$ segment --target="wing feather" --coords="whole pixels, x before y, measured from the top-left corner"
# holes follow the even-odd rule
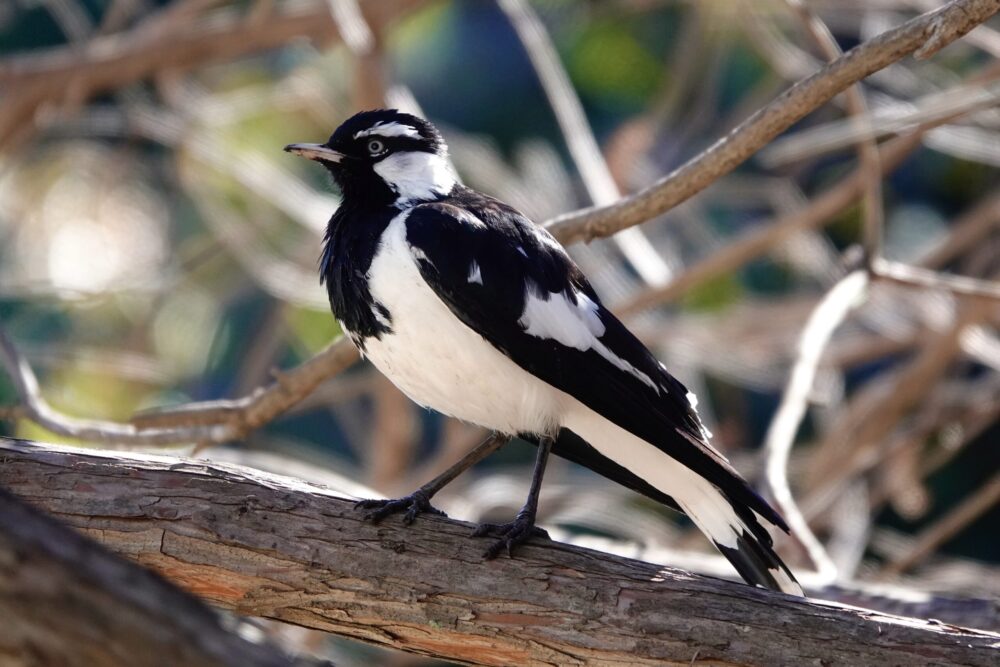
[[[646,348],[600,301],[588,282],[556,240],[507,205],[468,190],[460,208],[443,201],[416,206],[407,219],[407,238],[425,280],[457,317],[521,367],[573,397],[597,413],[658,448],[713,484],[731,499],[747,525],[759,539],[770,545],[771,539],[755,517],[754,512],[787,531],[784,521],[738,474],[712,446],[683,384],[668,373]],[[475,265],[477,281],[468,279]]]

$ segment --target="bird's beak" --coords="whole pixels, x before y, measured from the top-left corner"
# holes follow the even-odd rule
[[[344,154],[333,150],[322,144],[302,143],[286,145],[284,151],[292,153],[307,158],[311,160],[338,163],[346,156]]]

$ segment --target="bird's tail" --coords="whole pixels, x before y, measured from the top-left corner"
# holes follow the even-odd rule
[[[738,513],[729,499],[720,491],[713,486],[704,490],[695,503],[675,495],[675,499],[684,511],[733,566],[744,580],[751,584],[797,596],[803,596],[803,590],[787,567],[773,549],[771,538],[761,524],[767,520],[751,512],[748,521]],[[705,497],[710,493],[714,494],[716,498]]]
[[[577,460],[613,479],[682,510],[715,545],[748,583],[794,595],[804,595],[801,588],[790,571],[773,550],[768,525],[787,531],[780,516],[733,471],[721,461],[711,468],[714,480],[725,485],[726,491],[669,455],[666,448],[659,448],[626,431],[612,422],[587,409],[567,413],[564,426],[592,447],[596,452],[588,456],[574,456],[574,443],[557,443],[556,453]]]

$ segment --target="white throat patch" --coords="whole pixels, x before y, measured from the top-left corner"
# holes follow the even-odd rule
[[[415,201],[430,200],[448,194],[456,184],[457,179],[447,159],[439,155],[420,151],[406,151],[390,155],[374,165],[374,170],[398,196],[395,206],[401,207]]]

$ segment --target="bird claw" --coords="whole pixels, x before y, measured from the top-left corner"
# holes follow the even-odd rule
[[[376,524],[390,515],[403,512],[403,521],[404,525],[410,525],[420,513],[427,513],[442,516],[447,516],[445,512],[432,506],[429,497],[422,491],[418,490],[407,496],[396,499],[363,499],[354,504],[355,509],[367,509],[372,511],[366,512],[363,519]]]
[[[472,533],[472,537],[480,537],[489,535],[500,537],[483,554],[484,559],[491,560],[497,557],[502,551],[506,551],[507,555],[511,558],[513,547],[518,545],[533,537],[550,539],[549,535],[546,530],[536,526],[534,522],[534,517],[519,513],[514,521],[502,524],[483,523],[476,527]]]

